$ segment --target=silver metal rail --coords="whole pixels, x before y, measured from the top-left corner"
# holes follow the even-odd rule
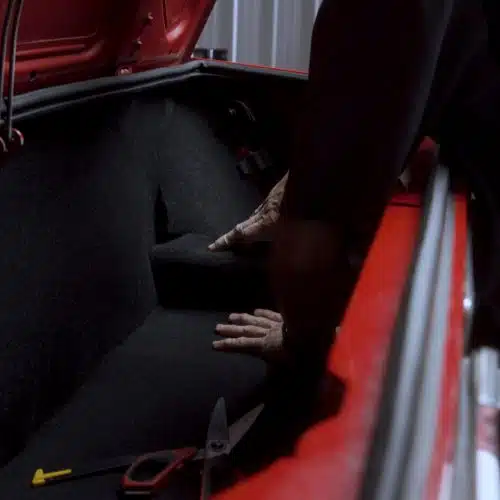
[[[413,269],[407,284],[406,296],[400,311],[393,338],[379,417],[360,498],[364,500],[423,500],[432,456],[439,406],[451,283],[454,233],[454,202],[450,194],[448,170],[439,165],[429,185],[421,229],[420,242],[415,255]]]

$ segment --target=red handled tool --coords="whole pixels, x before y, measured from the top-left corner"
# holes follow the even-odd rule
[[[201,499],[209,499],[210,491],[210,471],[214,461],[220,456],[229,454],[231,449],[230,432],[227,424],[226,407],[224,399],[220,398],[214,408],[211,416],[207,434],[206,445],[204,449],[188,448],[171,452],[150,454],[139,458],[128,470],[122,478],[122,493],[133,495],[141,494],[153,495],[167,487],[173,473],[198,460],[203,460],[202,491]]]
[[[221,456],[228,455],[251,427],[263,409],[263,404],[256,407],[233,424],[228,427],[225,400],[220,398],[213,409],[208,428],[205,447],[201,449],[194,447],[172,450],[165,450],[138,456],[132,456],[121,457],[103,462],[86,468],[66,469],[45,473],[40,469],[36,471],[32,481],[32,486],[39,486],[119,471],[126,470],[121,482],[121,490],[123,495],[154,495],[168,486],[173,474],[192,464],[201,463],[203,468],[201,500],[210,499],[211,483],[211,469]]]

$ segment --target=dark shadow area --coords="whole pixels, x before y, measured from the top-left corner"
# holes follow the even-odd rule
[[[321,421],[336,415],[341,407],[345,391],[345,384],[331,373],[326,374],[320,381],[308,379],[307,374],[289,374],[271,375],[265,397],[266,407],[258,421],[235,451],[235,457],[242,471],[249,473],[256,472],[281,457],[293,455],[296,441],[305,431]]]

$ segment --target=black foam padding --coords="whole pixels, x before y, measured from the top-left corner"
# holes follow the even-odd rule
[[[246,356],[230,355],[214,351],[211,346],[214,336],[214,325],[225,317],[226,313],[191,311],[167,311],[158,308],[148,318],[144,325],[136,331],[120,346],[107,356],[97,370],[60,413],[30,441],[25,451],[0,472],[0,489],[3,497],[19,500],[114,500],[120,479],[118,474],[33,490],[28,486],[36,468],[50,469],[81,464],[89,464],[94,460],[169,448],[204,444],[210,412],[218,397],[225,397],[228,408],[228,416],[230,423],[254,406],[259,400],[266,370],[263,362]],[[162,498],[185,499],[166,495]]]
[[[267,266],[267,258],[237,254],[230,251],[224,252],[210,252],[207,247],[213,240],[203,235],[188,234],[164,244],[154,246],[151,255],[153,272],[159,298],[161,303],[177,307],[193,307],[201,309],[227,309],[236,311],[268,306],[271,302],[268,283]]]

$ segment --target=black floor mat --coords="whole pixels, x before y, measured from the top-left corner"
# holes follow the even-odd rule
[[[211,348],[214,325],[227,314],[192,311],[170,311],[156,309],[142,327],[132,334],[125,343],[108,355],[100,367],[64,409],[32,439],[25,451],[0,471],[0,490],[4,498],[48,500],[106,500],[115,498],[119,475],[95,478],[32,490],[28,484],[37,468],[48,470],[99,459],[166,448],[203,444],[210,411],[219,396],[226,398],[230,420],[234,420],[250,408],[258,398],[265,376],[265,367],[262,362],[246,357],[215,352]]]
[[[151,255],[153,274],[160,303],[175,308],[185,307],[187,303],[191,309],[216,310],[225,309],[233,311],[244,311],[258,308],[272,308],[267,272],[267,254],[257,255],[246,252],[209,252],[208,247],[212,240],[207,235],[187,234],[181,237],[164,244],[154,246]]]

